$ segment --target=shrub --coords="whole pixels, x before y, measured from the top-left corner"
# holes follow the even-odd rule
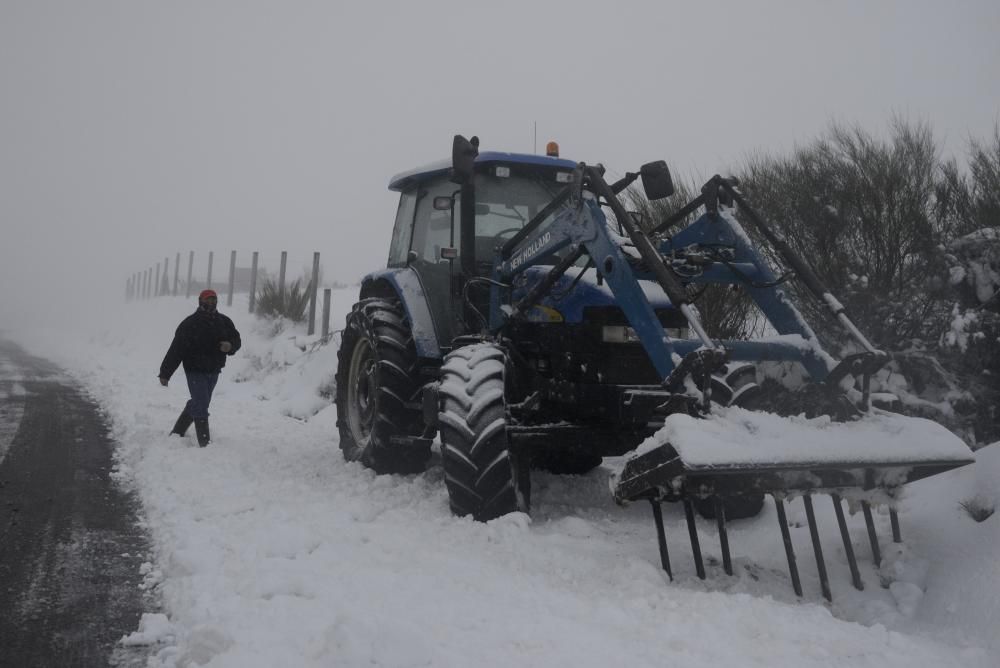
[[[260,316],[276,318],[283,317],[295,322],[301,322],[305,320],[311,292],[311,281],[302,289],[303,279],[297,279],[282,292],[276,282],[272,279],[266,279],[258,290],[256,298],[256,313]]]
[[[983,495],[978,495],[961,502],[960,505],[969,515],[973,519],[977,522],[983,522],[994,514],[995,510],[995,503],[991,500]]]

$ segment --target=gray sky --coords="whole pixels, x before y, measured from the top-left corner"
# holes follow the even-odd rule
[[[617,174],[662,157],[681,175],[710,176],[757,150],[786,151],[821,134],[832,120],[855,122],[881,133],[893,113],[930,123],[948,154],[961,155],[970,136],[988,138],[1000,116],[1000,3],[995,0],[943,2],[541,2],[336,2],[0,0],[0,325],[22,309],[31,284],[32,301],[53,299],[56,274],[70,277],[69,297],[106,292],[102,308],[122,297],[126,277],[180,251],[197,250],[201,273],[208,249],[216,251],[215,277],[224,277],[230,249],[239,250],[241,266],[255,249],[274,270],[280,249],[290,250],[290,272],[298,274],[320,250],[326,278],[350,282],[385,262],[396,197],[385,188],[392,173],[448,156],[453,133],[479,134],[484,149],[531,152],[536,121],[539,145],[556,138],[566,158],[604,163]]]

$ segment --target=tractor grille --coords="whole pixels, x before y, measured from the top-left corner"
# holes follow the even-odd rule
[[[628,326],[628,321],[621,309],[613,306],[585,308],[583,323],[532,323],[520,322],[515,325],[518,332],[513,338],[521,342],[519,349],[529,359],[533,360],[535,369],[542,375],[571,383],[625,385],[659,385],[661,380],[640,342],[614,343],[603,341],[603,329],[608,326]],[[657,309],[656,314],[664,328],[684,328],[687,324],[682,314],[674,309]]]
[[[595,369],[601,373],[600,378],[588,374],[580,380],[584,382],[597,382],[626,385],[637,384],[657,385],[662,381],[649,359],[642,345],[637,341],[622,343],[607,343],[602,340],[602,329],[607,326],[627,326],[629,322],[619,307],[587,307],[584,311],[584,326],[590,339],[596,341],[599,349],[598,356],[593,362]],[[656,309],[656,314],[662,326],[666,329],[682,329],[687,327],[686,318],[677,310],[672,308]]]

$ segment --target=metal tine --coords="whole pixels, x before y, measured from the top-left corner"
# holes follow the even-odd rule
[[[690,498],[685,497],[683,501],[692,548],[693,555],[696,567],[698,577],[703,580],[706,578],[695,521],[693,505]]]
[[[714,499],[715,511],[717,522],[720,541],[720,545],[722,552],[724,569],[727,575],[733,576],[733,572],[729,547],[728,535],[726,525],[725,507],[722,498],[717,496]]]
[[[791,539],[783,501],[775,495],[774,498],[775,503],[788,563],[793,586],[795,593],[800,597],[803,595],[793,545]]]
[[[666,541],[660,499],[650,499],[657,531],[657,535],[662,568],[667,572],[669,580],[673,581],[672,573]]]
[[[860,591],[864,589],[858,568],[852,544],[848,530],[841,502],[841,496],[832,493],[831,497],[835,508],[836,515],[853,581],[854,587]]]
[[[890,516],[893,539],[894,543],[902,543],[899,524],[898,515],[895,508],[890,508]]]
[[[811,497],[808,494],[803,496],[809,527],[823,595],[827,600],[832,602],[832,596],[820,542],[816,520]]]
[[[880,567],[881,563],[881,559],[880,548],[876,532],[872,515],[871,506],[868,501],[862,501],[861,504],[863,513],[865,520],[874,561],[876,567]]]

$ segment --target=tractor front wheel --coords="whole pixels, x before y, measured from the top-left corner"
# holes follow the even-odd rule
[[[504,350],[495,344],[481,343],[458,348],[446,356],[441,370],[439,427],[441,438],[441,451],[451,509],[457,516],[471,515],[475,520],[486,521],[514,511],[528,512],[530,502],[530,476],[525,456],[514,452],[509,444],[506,399],[508,374],[512,372]]]

